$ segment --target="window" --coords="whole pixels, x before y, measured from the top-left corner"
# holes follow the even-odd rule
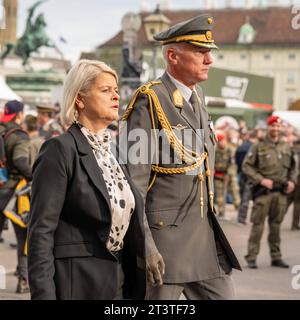
[[[295,98],[290,96],[287,98],[287,106],[291,106],[289,105],[295,101]]]
[[[296,75],[294,71],[288,71],[287,76],[287,83],[290,84],[295,84],[296,80]]]
[[[240,55],[240,59],[243,60],[247,59],[247,54],[245,53],[241,53]]]
[[[264,53],[264,59],[266,60],[270,60],[271,58],[271,54],[270,53],[266,53],[265,55]]]
[[[220,54],[217,56],[218,60],[223,60],[224,59],[224,55],[222,54]]]
[[[296,58],[296,57],[295,53],[289,53],[288,57],[290,61],[291,60],[295,60]]]

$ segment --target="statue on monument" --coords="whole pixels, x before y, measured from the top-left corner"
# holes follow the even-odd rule
[[[41,0],[36,2],[33,6],[29,8],[28,13],[24,34],[20,37],[15,45],[10,43],[6,44],[6,48],[0,56],[0,60],[4,60],[8,54],[12,52],[18,56],[22,58],[23,66],[27,65],[28,60],[32,53],[37,52],[39,48],[44,46],[53,48],[57,47],[47,35],[45,30],[47,25],[45,21],[44,14],[40,13],[34,21],[33,17],[37,7],[49,0]]]

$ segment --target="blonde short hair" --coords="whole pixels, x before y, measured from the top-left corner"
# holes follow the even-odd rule
[[[118,77],[116,71],[111,68],[102,61],[90,60],[82,59],[75,63],[75,64],[70,70],[65,79],[63,88],[63,92],[61,114],[61,118],[63,122],[66,126],[69,126],[76,121],[76,100],[79,94],[85,95],[95,82],[97,76],[103,72],[107,72],[114,76],[118,83]]]

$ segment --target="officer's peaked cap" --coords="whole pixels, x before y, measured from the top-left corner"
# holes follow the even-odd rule
[[[218,48],[215,44],[213,38],[212,34],[213,20],[212,16],[208,14],[202,14],[198,16],[187,21],[184,21],[173,26],[166,30],[159,33],[154,36],[154,39],[161,42],[163,45],[173,43],[186,42],[197,46],[211,49]]]

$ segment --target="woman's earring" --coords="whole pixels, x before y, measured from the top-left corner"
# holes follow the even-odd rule
[[[75,121],[78,121],[78,115],[79,117],[78,112],[78,111],[76,108],[74,111],[74,117]]]
[[[79,106],[80,109],[84,109],[84,105],[83,102],[80,101],[78,106]]]

